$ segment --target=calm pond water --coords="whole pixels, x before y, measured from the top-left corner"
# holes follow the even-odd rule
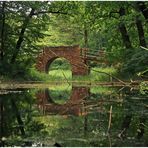
[[[62,147],[71,146],[75,146],[79,147],[88,146],[94,147],[107,146],[105,147],[114,146],[148,146],[148,99],[146,95],[140,94],[139,90],[117,87],[101,87],[97,86],[93,87],[87,87],[67,85],[48,86],[50,88],[42,89],[20,89],[7,91],[2,89],[0,93],[0,146],[64,146]]]

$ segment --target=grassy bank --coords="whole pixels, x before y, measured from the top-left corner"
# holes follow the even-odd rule
[[[35,70],[36,69],[31,69],[29,73],[30,79],[34,81],[47,81],[45,82],[52,81],[89,81],[93,82],[98,81],[110,81],[110,77],[108,75],[104,74],[107,73],[111,75],[117,75],[117,70],[112,67],[107,67],[105,68],[92,68],[89,75],[81,76],[73,76],[72,78],[72,75],[71,70],[60,70],[62,69],[53,70],[49,71],[49,74],[41,73]],[[95,71],[105,72],[105,73],[100,73]]]

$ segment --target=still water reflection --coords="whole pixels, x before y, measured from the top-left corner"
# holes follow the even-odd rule
[[[70,146],[119,146],[148,146],[148,99],[146,95],[141,95],[138,90],[131,90],[127,88],[120,88],[94,87],[59,86],[55,87],[50,87],[44,90],[35,89],[15,90],[7,91],[1,90],[0,97],[0,146]]]

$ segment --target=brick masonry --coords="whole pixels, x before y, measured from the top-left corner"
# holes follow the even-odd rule
[[[60,58],[64,58],[68,60],[71,65],[72,69],[72,75],[87,75],[89,73],[89,69],[88,69],[85,61],[84,58],[82,58],[81,54],[83,49],[82,49],[78,46],[61,46],[57,47],[44,47],[43,51],[39,55],[37,59],[36,67],[39,71],[48,73],[48,69],[50,65],[55,59]]]
[[[58,104],[54,102],[54,98],[51,98],[48,89],[41,91],[37,93],[37,100],[38,108],[44,112],[46,114],[53,114],[70,115],[68,114],[77,115],[85,115],[86,113],[86,111],[82,109],[84,107],[83,103],[82,103],[84,99],[85,99],[89,96],[90,90],[90,88],[86,87],[72,87],[72,90],[71,95],[67,102],[66,102],[63,104]]]

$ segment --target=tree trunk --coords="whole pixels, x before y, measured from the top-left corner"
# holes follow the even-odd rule
[[[127,31],[126,28],[125,24],[122,22],[120,22],[119,27],[120,32],[122,36],[122,39],[124,44],[127,49],[132,48],[131,42]],[[124,16],[125,14],[125,10],[122,6],[119,11],[120,17]]]
[[[120,136],[124,139],[126,136],[127,131],[129,128],[130,124],[132,120],[132,115],[129,114],[128,116],[127,114],[123,120],[121,127],[121,134],[120,132],[121,135]]]
[[[25,137],[25,133],[23,121],[22,122],[21,116],[16,105],[14,100],[12,99],[11,98],[11,103],[13,108],[16,115],[17,121],[19,125],[20,131],[23,137],[24,135]]]
[[[86,25],[84,25],[84,42],[86,49],[88,46],[88,31],[86,27]]]
[[[3,60],[4,52],[4,34],[5,20],[5,1],[3,1],[2,6],[2,20],[1,33],[1,41],[0,54],[0,59]]]
[[[88,117],[89,116],[85,115],[84,120],[84,136],[86,137],[87,136],[88,128]]]
[[[143,115],[144,116],[140,117],[140,122],[138,128],[140,130],[137,130],[137,139],[141,139],[144,135],[145,131],[145,129],[144,125],[146,121],[146,117]]]
[[[145,2],[141,1],[139,2],[137,2],[137,6],[139,10],[140,10],[144,17],[147,23],[148,21],[148,9],[145,4]]]
[[[35,9],[32,8],[29,15],[27,16],[23,23],[21,31],[18,39],[16,44],[15,51],[12,57],[11,62],[12,64],[15,63],[17,57],[19,53],[21,46],[22,43],[24,39],[24,34],[26,30],[28,24],[33,15],[34,15]]]
[[[146,47],[146,43],[144,34],[144,30],[143,27],[142,22],[138,16],[136,18],[136,24],[138,32],[139,42],[140,42],[140,46]]]
[[[1,98],[0,103],[0,147],[4,147],[5,145],[5,141],[2,140],[2,137],[6,136],[3,134],[5,134],[4,129],[4,113],[3,115],[4,109],[3,101]]]
[[[2,98],[0,101],[0,134],[1,132],[0,137],[1,139],[4,135],[4,127],[3,124],[4,126],[3,121],[3,106],[4,108]]]

